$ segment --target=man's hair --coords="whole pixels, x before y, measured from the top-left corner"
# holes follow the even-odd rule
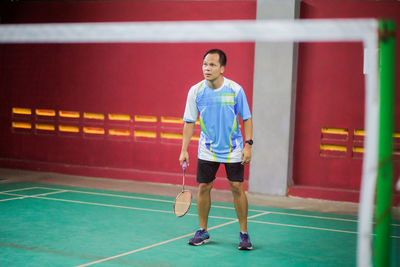
[[[210,54],[218,54],[219,56],[219,62],[221,66],[226,66],[227,59],[226,55],[222,50],[218,49],[213,49],[209,50],[204,54],[203,59],[204,60],[207,55]]]

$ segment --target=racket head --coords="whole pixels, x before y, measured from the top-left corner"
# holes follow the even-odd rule
[[[189,210],[192,202],[192,195],[190,191],[185,190],[185,191],[180,192],[176,198],[174,205],[174,212],[175,216],[180,217],[184,216]]]

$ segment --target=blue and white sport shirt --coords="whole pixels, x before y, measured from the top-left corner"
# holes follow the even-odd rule
[[[239,126],[238,113],[243,120],[251,119],[251,114],[244,91],[241,86],[231,80],[225,78],[222,87],[214,90],[208,87],[206,79],[191,87],[189,91],[183,120],[186,122],[196,122],[198,114],[201,127],[201,131],[198,150],[198,158],[203,160],[226,163],[228,162],[233,163],[241,161],[241,155],[243,147],[243,138]]]

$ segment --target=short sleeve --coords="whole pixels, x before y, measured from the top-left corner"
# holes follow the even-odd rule
[[[183,121],[188,122],[196,122],[198,114],[198,111],[196,103],[196,98],[195,89],[193,86],[189,91],[187,98],[185,110],[184,114]]]
[[[239,91],[238,95],[237,93],[237,111],[242,119],[245,120],[251,118],[251,114],[247,100],[246,96],[243,89],[242,88]]]

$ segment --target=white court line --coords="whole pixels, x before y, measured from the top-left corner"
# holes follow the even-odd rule
[[[168,213],[173,213],[172,211],[168,211],[152,209],[142,208],[132,207],[109,204],[106,204],[93,202],[89,202],[74,200],[70,200],[53,198],[41,197],[40,196],[35,198],[50,200],[64,202],[76,203],[81,204],[86,204],[90,205],[101,206],[117,208],[129,209],[136,210],[151,211],[155,212]]]
[[[150,198],[133,196],[122,195],[105,193],[93,192],[74,190],[72,190],[68,189],[67,191],[76,193],[87,194],[96,195],[107,196],[123,198],[132,199],[136,199],[152,201],[169,203],[173,203],[176,201],[172,200],[166,200]],[[233,210],[236,208],[232,207],[214,205],[211,207],[217,208]],[[264,210],[250,209],[247,211],[260,212],[264,212]],[[38,187],[44,189],[55,190],[55,188],[45,187]],[[196,203],[192,203],[192,205],[197,205]]]
[[[146,211],[172,214],[174,211],[169,211],[152,209],[132,207],[117,205],[108,204],[92,202],[88,202],[75,200],[71,200],[43,197],[46,195],[61,193],[65,192],[69,192],[71,190],[60,190],[55,192],[51,192],[35,195],[27,196],[9,193],[5,193],[5,194],[17,196],[20,198],[34,198],[65,202],[92,205],[126,209]],[[336,232],[349,233],[356,234],[357,232],[346,231],[326,228],[321,228],[309,226],[305,226],[293,225],[277,223],[258,221],[252,220],[248,220],[248,222],[276,225],[290,227],[302,228],[309,229],[331,231]],[[261,211],[262,213],[250,216],[247,218],[249,219],[257,217],[263,215],[274,213],[269,211]],[[221,219],[230,220],[238,220],[234,218],[215,216],[210,215],[209,218]],[[199,216],[196,214],[192,214],[190,213],[186,216]],[[400,238],[395,236],[391,236],[394,238]],[[49,187],[45,189],[50,189]],[[5,200],[0,200],[1,201]]]
[[[109,257],[95,261],[81,265],[77,266],[78,267],[83,267],[88,266],[107,261],[122,257],[128,255],[129,255],[145,250],[165,244],[181,239],[187,237],[191,236],[195,233],[191,233],[184,235],[164,241],[151,245],[141,248]],[[215,229],[238,222],[238,219],[234,219],[234,220],[215,226],[208,228],[208,231]],[[259,214],[251,216],[248,218],[253,218],[268,214],[268,212],[264,212]]]
[[[226,219],[233,220],[237,218],[224,217],[211,215],[210,215],[207,217],[215,219]],[[188,215],[191,216],[196,216],[197,218],[198,214],[195,214],[189,213],[184,216]]]
[[[12,189],[13,190],[0,191],[0,194],[6,195],[10,195],[17,196],[19,197],[4,199],[0,200],[0,202],[2,202],[14,200],[23,199],[27,197],[23,195],[13,194],[15,195],[8,193],[11,192],[23,191],[27,190],[36,189],[39,187],[26,187],[28,188]],[[54,190],[53,188],[52,190]]]
[[[339,230],[335,229],[323,228],[308,226],[303,226],[286,224],[278,223],[268,222],[253,220],[248,220],[248,222],[258,223],[263,224],[268,224],[273,225],[290,227],[299,228],[310,229],[315,230],[319,230],[335,232],[346,233],[353,234],[357,234],[357,232],[351,231]],[[400,236],[391,236],[391,238],[400,238]]]
[[[151,201],[169,203],[173,203],[176,201],[172,200],[167,200],[150,198],[133,196],[122,195],[105,193],[93,192],[74,190],[72,190],[68,189],[67,191],[75,193],[86,194],[94,195],[107,196],[114,197],[131,199],[135,199]],[[233,207],[229,207],[223,206],[213,205],[214,208],[219,208],[224,209],[235,210],[235,208]],[[260,212],[264,212],[264,210],[253,210],[249,209],[249,211]],[[39,187],[45,189],[54,190],[54,188],[44,187]],[[192,205],[197,205],[197,203],[192,203]]]
[[[169,211],[152,209],[133,207],[117,205],[100,203],[74,200],[61,199],[55,198],[50,198],[44,197],[42,196],[47,195],[61,193],[67,192],[70,190],[59,190],[61,191],[45,193],[42,194],[27,196],[15,194],[7,193],[5,194],[7,194],[20,197],[15,199],[31,198],[35,198],[49,200],[74,203],[92,205],[108,207],[117,208],[146,211],[154,212],[167,213],[171,214],[174,211]],[[224,217],[214,216],[210,215],[209,218],[212,218],[229,220],[236,219],[234,218]],[[187,214],[185,215],[192,216],[199,216],[196,214]]]
[[[0,202],[2,202],[14,200],[23,199],[27,197],[15,197],[15,198],[1,199]]]
[[[107,261],[122,257],[128,255],[136,253],[145,250],[155,247],[172,242],[186,237],[192,236],[195,233],[190,233],[181,236],[164,241],[151,245],[141,248],[123,253],[113,256],[102,259],[77,266],[78,267],[83,267],[88,266]],[[209,228],[208,230],[216,229],[217,228],[234,223],[238,221],[237,219],[214,227]]]
[[[71,192],[75,193],[97,195],[114,197],[132,199],[136,199],[160,202],[170,203],[174,203],[174,201],[149,198],[142,197],[113,194],[94,192],[65,189],[64,192]],[[358,220],[332,217],[326,217],[320,216],[291,213],[268,211],[271,214],[275,214],[291,216],[310,218],[339,221],[350,222],[358,223]],[[0,195],[2,193],[34,189],[61,190],[58,188],[47,187],[41,186],[36,187],[31,187],[19,189],[10,190],[6,191],[0,191]],[[224,209],[235,210],[235,207],[230,207],[214,205],[213,204],[212,208],[220,208]],[[235,219],[233,218],[221,217],[215,216],[209,216],[210,218],[223,219]],[[4,201],[20,199],[27,198],[20,196],[18,197],[9,199],[1,200],[0,201]],[[247,211],[256,212],[265,212],[264,210],[250,209]],[[197,214],[188,213],[187,216],[197,216]],[[400,224],[391,224],[391,225],[399,228]],[[121,208],[125,206],[114,206]],[[142,209],[147,210],[152,211],[151,209]],[[192,205],[196,205],[196,203],[192,203]],[[139,207],[134,209],[140,209]],[[89,204],[90,202],[85,203]],[[152,210],[157,211],[159,210]]]
[[[4,199],[0,200],[0,201],[4,202],[5,201],[21,199],[30,198],[40,198],[42,196],[50,195],[54,194],[63,193],[67,191],[68,190],[58,190],[60,191],[44,193],[35,195],[22,195],[10,193],[7,193],[4,191],[0,193],[2,194],[14,196],[18,196],[15,198]]]
[[[97,195],[106,196],[117,197],[121,198],[136,199],[152,201],[170,203],[174,203],[174,201],[150,198],[131,196],[121,195],[115,194],[101,193],[84,191],[74,190],[67,189],[68,192],[71,192],[85,194]],[[357,220],[332,217],[325,217],[321,216],[309,215],[290,213],[270,211],[269,211],[268,212],[272,214],[276,214],[292,216],[303,217],[319,219],[330,220],[342,221],[349,222],[353,222],[357,223]],[[234,207],[230,207],[214,205],[211,207],[216,208],[227,209],[231,210],[235,210],[235,208]],[[250,212],[265,212],[265,210],[251,209],[247,210]],[[56,188],[46,187],[37,187],[39,188],[52,190],[56,190]],[[192,203],[192,205],[197,205],[196,203]]]
[[[144,200],[160,202],[173,203],[175,202],[171,200],[166,200],[149,198],[133,196],[121,195],[116,194],[112,194],[96,192],[81,191],[77,190],[73,190],[67,189],[67,191],[75,193],[87,194],[104,196],[108,196],[121,198],[134,199]],[[39,188],[48,189],[53,189],[54,191],[54,188],[45,187],[41,187]]]
[[[271,213],[276,214],[292,216],[300,217],[304,217],[317,219],[332,220],[338,221],[353,222],[357,223],[358,221],[359,220],[352,219],[348,219],[332,217],[328,217],[312,215],[299,214],[293,213],[277,212],[271,211]]]
[[[281,226],[291,227],[308,229],[319,230],[329,231],[336,232],[346,233],[357,234],[357,232],[351,231],[340,230],[325,228],[314,227],[310,226],[306,226],[294,225],[278,223],[268,222],[253,220],[248,220],[248,222],[264,224],[276,225]]]
[[[38,187],[28,187],[26,188],[14,189],[12,190],[0,191],[0,193],[6,193],[10,192],[21,191],[35,189],[40,188]],[[51,190],[55,190],[54,188]]]
[[[68,189],[67,191],[70,192],[83,194],[87,194],[105,196],[116,197],[120,198],[135,199],[152,201],[159,202],[169,203],[173,203],[176,201],[172,200],[166,200],[150,198],[133,196],[122,195],[94,192],[82,191],[76,190],[72,190]],[[211,207],[216,208],[227,209],[231,210],[235,210],[235,208],[234,207],[230,207],[214,205]],[[264,210],[260,210],[250,209],[247,211],[258,212],[264,212]],[[55,190],[55,188],[45,187],[39,187],[43,189]],[[192,203],[192,205],[197,205],[197,203]]]
[[[46,195],[60,193],[68,191],[69,190],[61,190],[57,192],[51,192],[37,195],[29,196],[25,196],[27,197],[43,199],[57,201],[84,204],[100,206],[128,209],[146,211],[155,212],[168,213],[172,215],[173,211],[169,211],[152,209],[143,208],[131,207],[116,205],[82,201],[51,198],[43,197],[43,195]],[[266,222],[260,221],[248,220],[248,222],[252,222],[256,223],[276,225],[283,226],[301,228],[319,230],[331,231],[336,232],[349,233],[356,234],[357,232],[348,231],[332,229],[327,228],[323,228],[308,226],[304,226],[284,224],[278,223]],[[268,214],[273,212],[265,211],[261,213],[247,217],[249,219]],[[210,215],[209,218],[223,219],[228,220],[236,220],[238,219],[226,217],[214,216]],[[199,216],[196,214],[186,214],[192,216]],[[400,238],[395,236],[391,236],[394,238]],[[17,195],[16,193],[12,195]]]

